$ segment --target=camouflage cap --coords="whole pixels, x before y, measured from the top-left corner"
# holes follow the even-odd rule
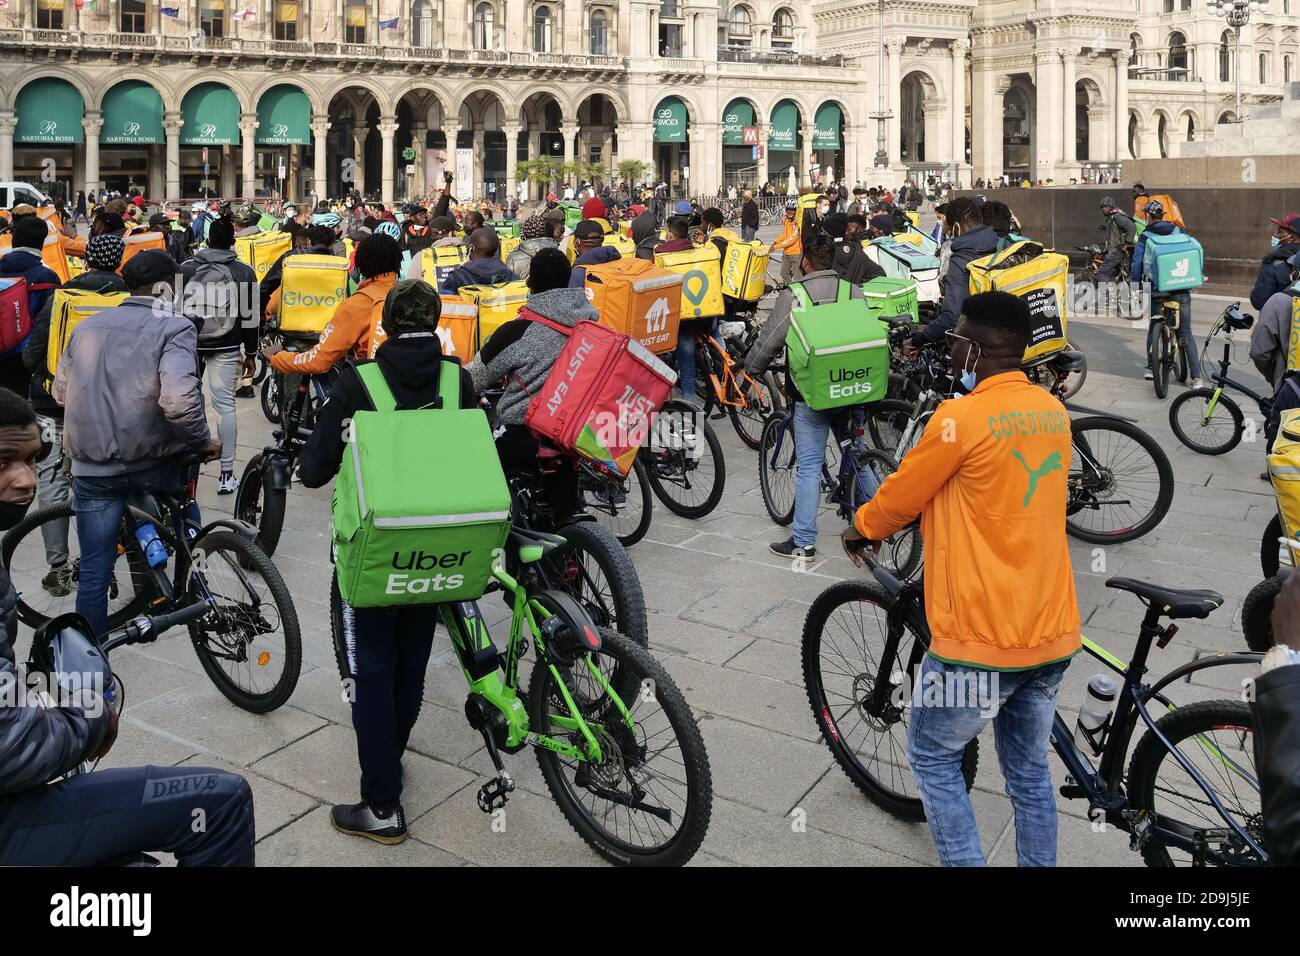
[[[418,331],[431,331],[437,327],[441,309],[441,300],[437,291],[432,285],[420,279],[404,279],[396,283],[386,296],[383,308],[383,326],[389,337],[396,337],[405,332]]]

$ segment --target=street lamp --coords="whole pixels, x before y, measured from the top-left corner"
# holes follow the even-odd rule
[[[877,149],[874,165],[878,167],[887,166],[889,161],[887,146],[887,122],[893,117],[887,106],[885,83],[885,0],[878,0],[879,26],[878,85],[878,110],[868,117],[877,121]]]
[[[1242,108],[1240,50],[1241,29],[1249,22],[1252,13],[1267,10],[1268,0],[1207,0],[1207,8],[1210,13],[1225,19],[1229,26],[1233,27],[1235,32],[1235,50],[1234,55],[1236,98],[1236,119],[1239,123],[1243,121]]]

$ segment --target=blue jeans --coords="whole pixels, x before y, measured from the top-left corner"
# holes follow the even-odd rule
[[[961,771],[963,750],[992,721],[996,750],[1015,818],[1017,863],[1021,866],[1054,866],[1056,862],[1057,827],[1056,806],[1047,753],[1057,694],[1068,660],[1022,671],[993,671],[945,663],[927,655],[918,675],[908,729],[908,755],[939,858],[944,866],[983,866],[984,862],[976,821]],[[952,689],[969,691],[954,696]]]
[[[76,611],[87,619],[96,636],[107,632],[108,592],[117,559],[117,543],[129,496],[143,492],[175,492],[180,483],[180,469],[172,463],[161,463],[142,470],[121,475],[100,477],[73,477],[74,508],[81,559]]]
[[[1181,346],[1187,356],[1189,378],[1201,378],[1201,370],[1198,349],[1193,335],[1191,321],[1191,296],[1188,292],[1174,293],[1163,293],[1153,292],[1151,302],[1151,317],[1160,316],[1162,303],[1171,299],[1179,304],[1180,314],[1178,333]],[[1147,339],[1147,368],[1150,369],[1151,344],[1157,325],[1153,322],[1149,324]]]
[[[796,469],[795,508],[793,523],[793,536],[796,547],[807,548],[815,546],[817,538],[817,516],[821,502],[822,484],[822,466],[827,456],[827,442],[833,428],[839,425],[837,438],[841,438],[848,421],[846,414],[851,414],[857,422],[861,421],[861,409],[837,409],[826,412],[813,410],[804,402],[794,402],[793,422]],[[859,473],[859,498],[864,502],[872,498],[879,486],[873,472],[863,471]],[[834,473],[838,474],[839,458],[834,458],[827,463]]]
[[[701,332],[711,335],[716,334],[717,317],[687,320],[680,323],[678,342],[674,354],[679,375],[679,383],[683,398],[692,402],[696,401],[696,335]]]

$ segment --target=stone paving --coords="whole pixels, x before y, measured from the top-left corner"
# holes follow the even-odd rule
[[[701,723],[711,761],[715,796],[711,827],[695,865],[932,865],[937,860],[925,825],[899,822],[864,800],[818,740],[799,672],[799,637],[809,602],[832,583],[857,574],[835,546],[841,522],[828,510],[821,515],[821,558],[802,574],[768,552],[767,544],[785,536],[766,516],[758,485],[756,454],[744,448],[727,422],[717,422],[728,464],[725,496],[715,513],[699,521],[680,520],[658,506],[647,538],[631,550],[647,598],[652,649],[674,676]],[[292,592],[303,630],[303,673],[290,703],[271,715],[255,716],[232,707],[205,678],[184,635],[114,655],[130,692],[118,743],[104,764],[208,764],[236,769],[250,780],[256,799],[259,862],[264,865],[592,864],[598,862],[550,802],[531,753],[508,758],[520,788],[507,806],[505,832],[496,832],[474,797],[490,766],[480,740],[463,718],[464,682],[444,636],[439,635],[428,673],[423,711],[404,761],[411,840],[392,849],[338,834],[328,825],[328,804],[357,799],[358,772],[348,710],[341,696],[327,627],[329,491],[292,489],[285,530],[276,558]],[[1168,649],[1153,652],[1152,669],[1159,674],[1200,653],[1240,648],[1239,613],[1244,594],[1260,579],[1257,542],[1274,504],[1262,471],[1262,444],[1244,445],[1225,457],[1201,457],[1181,447],[1168,431],[1167,407],[1141,378],[1142,331],[1116,322],[1076,322],[1070,334],[1090,354],[1090,374],[1078,403],[1132,417],[1157,438],[1173,462],[1178,491],[1164,523],[1140,541],[1104,549],[1105,573],[1093,573],[1093,546],[1071,541],[1085,633],[1127,660],[1141,615],[1135,597],[1103,587],[1108,575],[1127,574],[1173,585],[1214,587],[1226,596],[1225,606],[1206,621],[1187,621]],[[1014,865],[1014,825],[989,736],[985,735],[973,802],[991,864]],[[1060,862],[1064,865],[1141,865],[1122,833],[1093,833],[1081,802],[1060,802]],[[1221,667],[1175,689],[1177,702],[1239,695],[1242,670]],[[269,440],[270,428],[252,399],[239,402],[239,468]],[[1067,673],[1060,700],[1071,725],[1088,678],[1101,668],[1080,657]],[[205,513],[230,512],[232,498],[217,498],[212,465],[201,487]],[[1199,297],[1195,309],[1201,334],[1227,300]],[[506,614],[499,600],[488,600],[484,608],[502,636]],[[1254,370],[1237,367],[1248,381],[1258,382]],[[1058,785],[1064,773],[1053,755]]]

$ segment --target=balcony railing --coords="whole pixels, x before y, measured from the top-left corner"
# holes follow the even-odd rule
[[[744,47],[725,47],[718,47],[718,58],[720,62],[727,63],[782,64],[801,66],[826,67],[844,67],[845,57],[839,54],[818,55],[777,48],[756,49]]]

